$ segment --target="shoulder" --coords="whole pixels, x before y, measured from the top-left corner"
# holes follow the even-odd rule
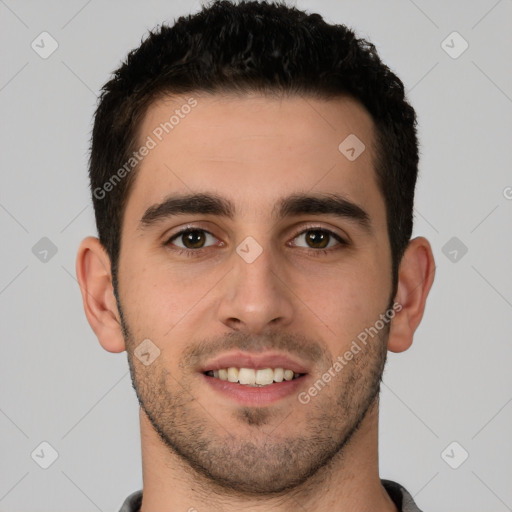
[[[131,494],[127,497],[123,503],[119,512],[139,512],[140,507],[142,502],[142,489]]]
[[[400,512],[422,512],[415,503],[412,497],[408,491],[402,486],[394,481],[388,480],[380,480],[383,486],[397,507]]]

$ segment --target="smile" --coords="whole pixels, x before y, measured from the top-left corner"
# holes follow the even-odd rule
[[[258,387],[266,386],[285,381],[290,381],[301,377],[303,374],[295,372],[291,369],[277,368],[265,368],[261,369],[229,367],[227,368],[221,368],[217,370],[212,370],[205,372],[205,375],[222,380],[249,386]]]

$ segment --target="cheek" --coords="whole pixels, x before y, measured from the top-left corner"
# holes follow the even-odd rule
[[[327,338],[334,338],[339,345],[339,340],[344,340],[349,343],[361,331],[374,324],[379,315],[385,311],[390,290],[391,283],[389,275],[390,270],[373,256],[367,257],[359,256],[356,263],[341,265],[335,270],[321,275],[315,275],[313,279],[308,275],[308,285],[305,292],[306,302],[318,318],[320,328],[325,331]]]
[[[126,258],[124,272],[120,274],[123,308],[134,332],[141,336],[162,340],[174,338],[181,327],[196,321],[204,306],[208,302],[207,297],[209,291],[213,289],[222,276],[221,268],[200,269],[193,264],[181,266],[173,265],[163,257],[159,256],[144,255],[138,256],[133,254],[130,259]]]

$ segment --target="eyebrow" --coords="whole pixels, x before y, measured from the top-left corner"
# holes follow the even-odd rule
[[[366,231],[371,232],[371,222],[368,213],[361,207],[338,194],[301,194],[287,196],[278,200],[270,213],[273,218],[278,219],[305,214],[318,215],[333,215],[340,218],[354,221]],[[213,193],[196,193],[187,195],[171,196],[167,197],[163,202],[150,206],[145,212],[140,220],[138,229],[145,230],[162,221],[171,217],[180,215],[195,214],[211,215],[233,219],[236,211],[234,204],[230,201]]]

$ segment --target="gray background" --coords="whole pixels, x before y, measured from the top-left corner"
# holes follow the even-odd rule
[[[0,0],[0,144],[0,215],[1,237],[0,298],[2,336],[0,366],[0,511],[116,511],[127,494],[142,487],[137,401],[131,385],[125,353],[114,355],[102,350],[85,318],[74,268],[77,247],[82,238],[95,232],[86,172],[91,121],[98,91],[128,51],[137,45],[148,28],[198,9],[198,1],[30,1]],[[476,512],[512,510],[512,407],[510,321],[512,311],[511,232],[512,202],[511,144],[512,98],[512,1],[353,1],[303,0],[297,6],[322,13],[328,21],[347,24],[375,43],[384,61],[402,78],[419,117],[422,156],[415,215],[415,234],[430,238],[437,263],[437,277],[413,346],[407,353],[390,355],[384,379],[380,434],[381,476],[404,483],[424,511]],[[45,60],[31,48],[32,41],[42,46],[40,34],[46,30],[58,43],[57,50]],[[51,450],[42,443],[47,441],[59,455],[47,470],[39,465],[51,462]],[[54,255],[47,241],[46,236],[58,250]],[[44,51],[51,48],[49,38],[44,40]]]

